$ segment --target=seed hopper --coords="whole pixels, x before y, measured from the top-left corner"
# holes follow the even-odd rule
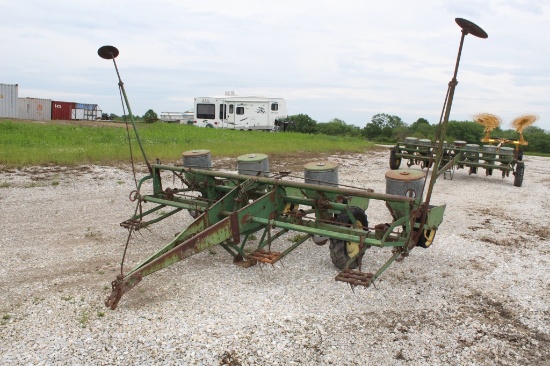
[[[115,60],[120,51],[112,46],[103,46],[98,51],[99,56],[113,61],[119,81],[119,89],[149,173],[136,183],[136,188],[129,197],[137,203],[134,214],[120,225],[128,230],[128,238],[122,259],[120,273],[112,283],[112,292],[105,302],[106,307],[115,309],[123,295],[134,287],[147,276],[215,246],[221,247],[231,255],[234,264],[246,267],[262,264],[275,264],[304,243],[323,245],[328,243],[328,256],[338,270],[335,279],[353,286],[371,286],[393,262],[406,258],[415,247],[429,248],[443,219],[445,204],[431,205],[430,200],[437,171],[432,171],[431,180],[424,171],[405,169],[390,170],[386,175],[386,193],[338,185],[338,165],[328,161],[311,162],[304,166],[304,178],[299,181],[288,179],[289,172],[270,173],[267,156],[261,153],[247,154],[238,157],[239,169],[236,173],[218,171],[212,168],[209,150],[188,150],[183,153],[182,162],[174,165],[149,162],[142,146]],[[129,242],[135,232],[150,226],[176,214],[192,215],[193,222],[183,229],[170,241],[131,270],[124,272],[124,263]],[[442,144],[454,93],[459,62],[465,36],[469,34],[486,39],[488,34],[472,22],[457,17],[462,34],[453,78],[449,85],[440,124],[441,142],[432,155],[438,167],[444,159]],[[368,221],[367,210],[372,200],[383,201],[392,219],[390,223],[373,224]],[[367,269],[363,257],[371,250],[387,250],[387,261],[379,268]],[[297,240],[276,251],[272,249],[272,243],[289,232],[299,233]],[[161,178],[168,175],[172,178],[168,183]],[[144,193],[147,186],[152,191]]]

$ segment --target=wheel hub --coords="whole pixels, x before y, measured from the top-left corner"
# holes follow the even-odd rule
[[[360,246],[358,242],[351,242],[351,241],[346,243],[346,247],[347,251],[349,257],[352,258],[359,254],[360,250]],[[358,220],[357,219],[353,227],[362,231],[363,227],[362,223]]]

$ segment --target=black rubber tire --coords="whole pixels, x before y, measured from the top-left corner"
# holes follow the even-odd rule
[[[348,261],[351,259],[348,254],[347,249],[347,242],[343,240],[337,240],[331,238],[329,247],[330,255],[333,264],[340,270],[344,269]],[[352,213],[356,220],[359,220],[364,228],[367,229],[368,227],[368,223],[367,216],[363,210],[357,207],[351,207]],[[347,214],[343,212],[336,217],[336,221],[341,223],[350,224],[351,222]],[[358,260],[352,262],[348,268],[353,269],[357,268],[358,264]]]
[[[389,160],[390,169],[394,170],[398,169],[401,163],[401,158],[397,158],[396,156],[396,152],[395,148],[392,148],[390,151],[390,162]]]
[[[425,235],[424,237],[424,233],[421,233],[416,244],[416,246],[420,247],[425,249],[430,247],[431,246],[431,242],[428,246],[426,245],[427,241]],[[430,235],[432,231],[431,230],[427,230],[427,235]],[[432,238],[432,242],[435,237],[435,233],[434,232],[434,237]],[[414,231],[417,232],[417,230]]]
[[[426,249],[427,248],[432,244],[434,238],[435,238],[436,233],[435,231],[432,238],[432,242],[431,242],[427,245],[426,246],[427,240],[425,235],[425,231],[428,236],[432,234],[432,230],[427,230],[425,229],[420,235],[417,241],[416,246]],[[416,223],[420,224],[421,220],[421,218],[420,217],[416,219]],[[421,229],[419,228],[417,229],[413,229],[415,233],[415,234]],[[430,209],[436,206],[433,205],[429,205]]]
[[[525,167],[524,163],[522,162],[518,162],[516,165],[516,170],[514,173],[515,176],[514,181],[514,186],[519,187],[523,186],[522,185]]]

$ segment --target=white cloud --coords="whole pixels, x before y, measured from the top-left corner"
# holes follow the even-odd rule
[[[550,130],[550,92],[548,88],[550,43],[546,34],[550,18],[550,1],[527,0],[455,1],[396,1],[375,3],[355,0],[331,1],[280,1],[268,3],[249,0],[186,2],[167,0],[154,2],[98,0],[94,2],[53,0],[46,3],[34,0],[17,2],[2,1],[0,36],[3,52],[0,62],[0,83],[18,83],[23,96],[99,104],[105,111],[122,114],[113,62],[100,59],[96,53],[100,46],[110,44],[119,48],[121,54],[116,60],[134,112],[140,115],[151,108],[158,112],[189,109],[194,96],[218,95],[232,89],[243,95],[272,95],[286,98],[290,113],[305,113],[322,123],[337,118],[362,127],[377,113],[393,114],[410,123],[423,116],[435,124],[439,119],[448,83],[452,77],[461,33],[453,18],[460,17],[471,20],[486,30],[490,37],[484,40],[469,36],[465,39],[451,119],[464,120],[481,111],[498,114],[506,121],[525,111],[541,115],[538,126]]]

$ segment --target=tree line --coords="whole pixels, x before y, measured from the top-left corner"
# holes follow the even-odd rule
[[[394,143],[404,140],[407,136],[435,140],[438,126],[429,122],[423,117],[408,125],[398,116],[381,113],[373,116],[371,120],[362,128],[355,125],[346,124],[343,120],[335,118],[328,122],[317,122],[306,114],[291,115],[287,118],[294,123],[288,124],[286,131],[310,134],[321,134],[333,136],[345,136],[363,138],[376,142],[385,143]],[[483,126],[473,121],[451,121],[447,124],[446,139],[450,142],[457,140],[467,141],[469,143],[478,143],[485,135]],[[523,132],[524,137],[528,145],[523,147],[524,151],[550,154],[550,132],[533,125],[526,128]],[[511,129],[504,130],[499,127],[491,132],[491,138],[503,138],[517,140],[519,136],[515,130]],[[159,121],[157,114],[150,108],[142,117],[134,115],[135,120],[140,120],[147,123]],[[110,119],[115,120],[124,119],[125,116],[120,117],[110,113]]]
[[[134,120],[147,123],[152,123],[160,121],[157,114],[154,110],[150,109],[142,116],[137,115],[132,113]],[[124,121],[129,119],[129,115],[125,115],[119,116],[113,113],[108,114],[103,112],[101,120]]]
[[[374,142],[387,143],[394,143],[404,140],[407,136],[434,140],[438,132],[436,124],[431,124],[426,119],[421,118],[409,125],[402,121],[400,117],[382,113],[373,116],[371,120],[363,128],[347,124],[342,120],[336,118],[326,123],[319,123],[304,113],[288,117],[295,123],[289,125],[287,130],[301,133],[335,135],[366,138]],[[478,143],[485,136],[484,127],[473,121],[451,121],[447,124],[446,139],[450,142],[457,140],[467,141],[469,143]],[[528,127],[523,132],[524,138],[529,144],[523,147],[524,151],[550,154],[550,133],[542,128],[533,125]],[[491,138],[502,138],[516,140],[520,137],[515,130],[511,129],[504,130],[498,127],[491,132]]]

